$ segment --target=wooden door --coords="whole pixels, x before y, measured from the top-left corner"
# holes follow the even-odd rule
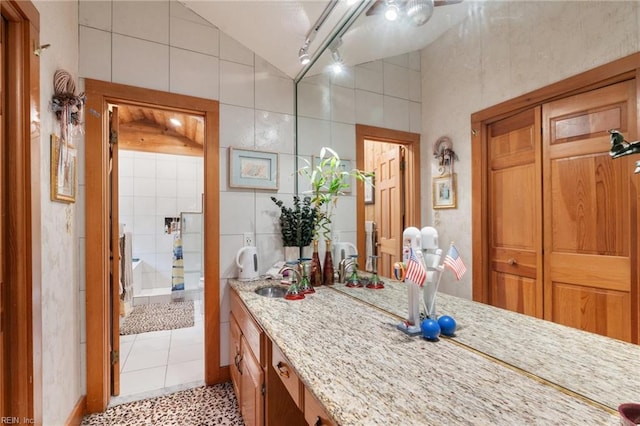
[[[637,287],[637,278],[632,281],[633,271],[638,257],[633,255],[637,237],[630,229],[636,229],[635,207],[631,205],[633,161],[628,157],[612,160],[609,155],[610,143],[608,129],[619,129],[630,142],[637,140],[635,81],[627,81],[543,105],[543,127],[544,155],[543,159],[545,276],[544,281],[544,317],[549,320],[592,332],[628,341],[632,340],[631,311],[632,284]]]
[[[488,125],[488,137],[489,171],[488,175],[489,197],[489,304],[540,318],[543,314],[542,257],[542,216],[541,171],[540,108],[537,107]]]
[[[244,423],[248,426],[261,426],[264,422],[264,403],[263,389],[264,377],[264,373],[260,364],[253,354],[249,345],[244,336],[241,337],[242,347],[242,359],[240,363],[241,379],[241,398],[239,402]]]
[[[5,322],[4,295],[4,282],[5,256],[3,251],[4,247],[4,227],[5,221],[4,214],[5,210],[4,203],[4,196],[6,189],[6,183],[4,177],[4,155],[5,133],[5,113],[4,115],[6,89],[4,84],[5,78],[5,51],[3,41],[5,37],[4,31],[6,27],[4,21],[4,17],[0,15],[0,213],[0,244],[0,346],[0,416],[4,416],[8,413],[5,410],[5,398],[7,394],[5,391],[5,370],[4,353],[5,347],[4,343],[5,339],[4,326]]]
[[[110,295],[111,307],[111,395],[119,395],[120,391],[120,371],[119,356],[120,338],[119,333],[120,299],[119,293],[120,283],[120,245],[119,214],[118,173],[118,148],[117,144],[118,124],[118,110],[117,106],[113,106],[109,122],[110,132],[110,179],[109,183],[110,191],[110,221],[111,275],[111,297]]]
[[[401,145],[391,145],[390,149],[379,155],[375,169],[375,220],[378,231],[378,274],[385,277],[392,277],[392,265],[396,262],[402,260],[402,235],[404,224],[402,211],[404,206],[403,189],[403,181],[401,168],[402,160]],[[366,260],[362,259],[362,266]]]

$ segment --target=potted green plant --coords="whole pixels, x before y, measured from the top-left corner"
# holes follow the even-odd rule
[[[279,220],[283,246],[287,252],[287,247],[295,247],[298,251],[296,258],[301,256],[301,248],[311,245],[313,238],[316,221],[318,217],[316,207],[312,205],[311,197],[306,196],[301,200],[299,196],[294,195],[293,200],[293,207],[287,207],[283,201],[271,196],[271,200],[280,208],[280,216]],[[285,258],[289,257],[285,253]]]
[[[322,281],[326,284],[333,283],[333,266],[330,249],[331,243],[331,226],[335,208],[339,199],[350,186],[350,181],[352,177],[362,180],[371,174],[356,169],[346,170],[337,152],[327,147],[322,147],[320,153],[319,159],[314,166],[307,159],[301,158],[307,164],[298,170],[299,174],[308,178],[310,184],[311,202],[316,209],[317,216],[313,235],[314,241],[314,260],[317,254],[318,239],[320,235],[324,238],[326,247],[324,263],[324,276]],[[314,266],[312,262],[312,279],[314,274]]]

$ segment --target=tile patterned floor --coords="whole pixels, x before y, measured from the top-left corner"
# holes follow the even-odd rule
[[[141,399],[165,394],[189,387],[204,385],[204,333],[202,305],[200,300],[196,300],[194,304],[194,327],[171,330],[165,330],[125,336],[120,336],[120,396],[112,398],[110,406]]]

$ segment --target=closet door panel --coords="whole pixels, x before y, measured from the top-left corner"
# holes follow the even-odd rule
[[[631,247],[637,237],[631,235],[631,223],[634,215],[630,207],[633,166],[628,157],[612,160],[609,155],[610,143],[608,129],[619,129],[628,140],[637,140],[635,127],[628,124],[635,122],[636,112],[635,81],[627,81],[549,103],[543,106],[543,167],[545,272],[544,277],[544,318],[563,324],[625,340],[631,340],[631,287],[633,260],[630,255]]]
[[[488,125],[488,148],[490,169],[488,178],[489,194],[489,250],[490,262],[488,298],[491,305],[542,318],[542,246],[541,173],[540,108],[534,108]]]

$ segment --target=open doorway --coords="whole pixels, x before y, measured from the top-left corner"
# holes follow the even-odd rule
[[[111,404],[140,399],[204,383],[204,323],[203,319],[204,264],[203,260],[204,120],[203,116],[157,107],[122,103],[110,106],[112,135],[117,134],[117,142],[111,145],[111,172],[117,174],[111,196],[112,223],[116,222],[120,258],[119,289],[119,368],[112,374],[121,376],[111,380],[120,387],[111,391],[119,396],[111,400]]]
[[[109,105],[136,105],[183,112],[199,116],[204,119],[203,202],[203,223],[204,289],[203,301],[204,317],[204,380],[207,385],[228,380],[228,369],[220,368],[219,243],[219,181],[218,102],[210,100],[105,82],[85,79],[87,102],[85,157],[87,194],[86,199],[86,254],[87,309],[87,409],[88,413],[104,411],[113,393],[117,393],[118,383],[112,382],[112,377],[120,378],[112,371],[119,372],[119,309],[115,316],[110,301],[119,297],[118,285],[112,285],[111,272],[119,269],[118,262],[112,262],[110,249],[112,237],[118,235],[117,223],[112,224],[117,228],[113,231],[110,213],[111,193],[118,185],[113,185],[110,178],[115,175],[118,165],[109,154],[113,140],[110,136],[109,125]]]
[[[420,135],[412,133],[356,124],[356,162],[359,169],[375,173],[374,192],[365,199],[363,183],[359,184],[357,204],[358,253],[375,253],[378,257],[378,275],[385,277],[392,277],[392,266],[394,262],[402,260],[402,233],[405,227],[410,226],[420,227]],[[368,237],[374,240],[369,244],[365,243]]]

